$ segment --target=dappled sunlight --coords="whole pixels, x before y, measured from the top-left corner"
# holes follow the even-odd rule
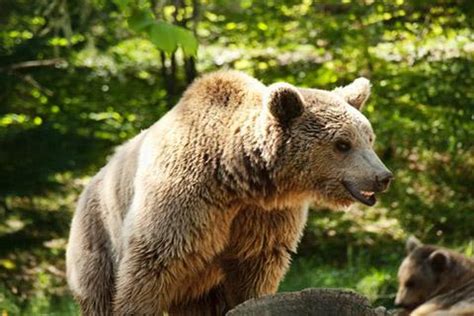
[[[298,290],[308,287],[342,287],[356,290],[377,304],[392,307],[396,286],[396,270],[404,255],[403,243],[407,236],[414,234],[424,241],[451,246],[469,256],[474,254],[474,172],[474,79],[473,68],[474,36],[472,25],[473,1],[433,1],[422,3],[399,0],[395,1],[224,1],[162,2],[144,1],[137,8],[127,1],[80,2],[70,0],[34,3],[8,2],[0,36],[0,315],[26,314],[74,315],[78,313],[65,283],[65,250],[70,223],[79,194],[90,179],[105,163],[117,146],[150,126],[176,104],[184,90],[197,75],[224,68],[240,69],[267,84],[282,81],[303,87],[331,89],[347,84],[360,76],[368,77],[372,84],[372,95],[363,111],[372,123],[376,135],[375,150],[395,176],[389,191],[381,195],[377,204],[371,208],[356,204],[342,212],[320,208],[312,210],[297,254],[280,290]]]

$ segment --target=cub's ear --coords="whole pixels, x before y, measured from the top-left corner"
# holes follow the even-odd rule
[[[409,254],[414,250],[417,248],[422,246],[423,245],[420,240],[419,240],[414,236],[412,235],[407,239],[406,244],[406,250],[407,254]]]
[[[286,83],[277,83],[269,86],[264,101],[265,104],[268,108],[272,116],[283,126],[287,126],[294,119],[303,113],[304,105],[303,97],[301,95],[294,86]]]
[[[446,251],[440,250],[435,250],[429,257],[429,261],[434,271],[440,272],[444,271],[450,267],[452,262],[451,259],[450,255]]]
[[[371,87],[370,81],[366,78],[360,77],[348,85],[343,87],[336,88],[334,91],[335,92],[344,98],[344,100],[357,109],[361,110],[370,95]]]

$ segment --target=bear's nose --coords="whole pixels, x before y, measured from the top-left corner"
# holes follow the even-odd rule
[[[384,171],[384,172],[378,175],[376,175],[375,180],[377,188],[380,191],[385,191],[388,187],[393,178],[393,173],[389,171]]]

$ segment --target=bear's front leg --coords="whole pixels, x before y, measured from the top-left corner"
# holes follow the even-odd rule
[[[196,244],[187,249],[187,244],[167,245],[161,249],[155,244],[150,243],[142,239],[136,239],[130,243],[126,253],[120,264],[117,279],[117,287],[114,302],[114,309],[115,315],[162,315],[164,311],[168,311],[171,306],[184,304],[197,297],[188,297],[187,283],[198,275],[205,272],[206,266],[210,264],[215,253],[210,245],[206,245],[203,240],[199,241],[195,240]],[[213,280],[218,283],[220,278],[203,280],[200,287],[196,288],[192,293],[196,296],[205,295],[214,285]],[[210,236],[214,235],[209,231]]]
[[[178,292],[192,268],[192,261],[184,257],[180,259],[165,260],[160,258],[158,253],[153,254],[154,250],[150,252],[136,248],[128,250],[120,265],[118,274],[116,295],[114,299],[114,315],[163,315],[163,312],[167,310],[173,300],[178,296]],[[143,245],[147,244],[143,241]]]
[[[226,299],[231,308],[249,299],[276,292],[281,281],[289,266],[291,253],[296,251],[297,244],[300,240],[307,216],[307,208],[303,207],[276,209],[270,211],[257,208],[245,209],[240,212],[234,220],[231,230],[230,244],[222,260],[222,265],[225,275],[224,287]]]
[[[226,301],[229,307],[232,308],[249,299],[259,297],[268,294],[272,294],[276,292],[280,282],[287,270],[290,262],[290,256],[287,250],[283,249],[276,249],[261,253],[255,257],[251,257],[241,261],[237,259],[224,261],[226,277],[224,284]]]
[[[114,309],[115,315],[161,315],[172,306],[183,304],[196,298],[189,295],[190,291],[187,290],[188,282],[201,275],[224,247],[230,228],[231,221],[229,212],[214,209],[195,195],[190,192],[182,195],[172,194],[173,198],[151,194],[134,202],[124,224],[124,252],[118,268],[116,294],[114,298]],[[193,291],[193,296],[201,296],[218,284],[207,281],[200,284],[208,284],[208,288],[201,286]],[[221,280],[216,278],[216,283]]]

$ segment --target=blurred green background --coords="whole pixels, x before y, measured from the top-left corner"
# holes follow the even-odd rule
[[[5,315],[75,315],[77,310],[68,293],[64,277],[64,256],[70,219],[79,193],[90,177],[103,166],[114,147],[151,125],[176,103],[185,87],[199,74],[222,68],[240,69],[267,83],[286,81],[296,85],[329,89],[346,84],[361,75],[370,78],[373,84],[372,96],[364,111],[372,122],[377,135],[377,151],[397,177],[392,187],[372,209],[356,205],[349,211],[339,212],[322,209],[311,212],[304,238],[281,290],[296,290],[308,287],[346,287],[367,295],[374,303],[391,307],[396,289],[396,270],[404,255],[404,239],[412,233],[425,241],[449,246],[470,255],[474,252],[474,63],[474,2],[468,0],[396,1],[226,0],[141,0],[132,2],[128,0],[0,0],[0,314]]]

